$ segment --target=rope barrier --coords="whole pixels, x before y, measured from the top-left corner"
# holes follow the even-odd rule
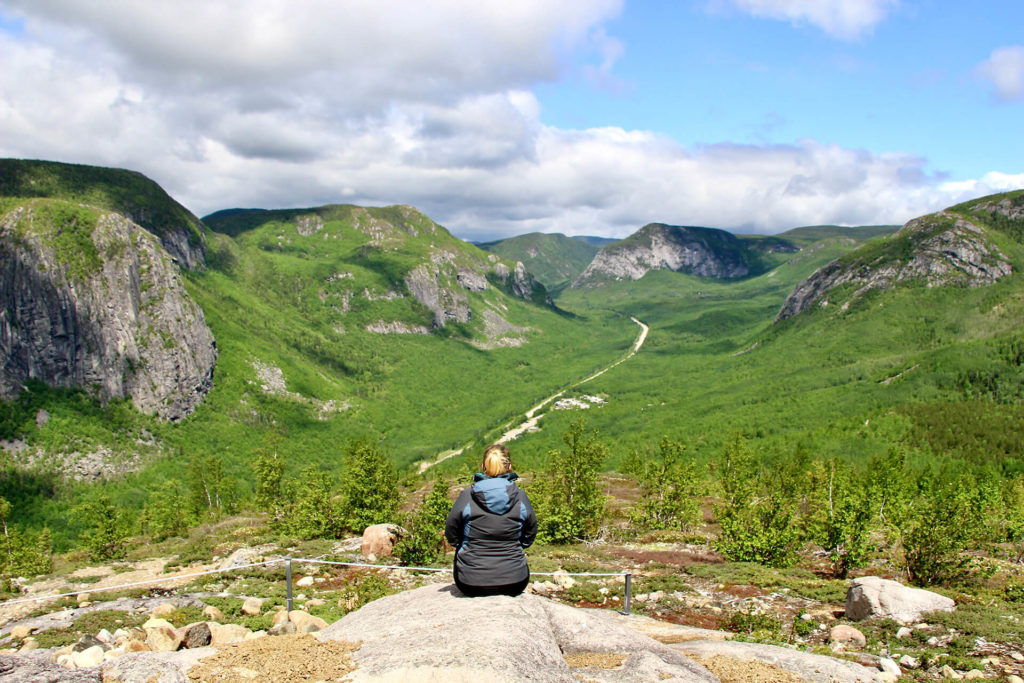
[[[199,572],[184,575],[158,578],[118,585],[79,590],[65,593],[27,598],[0,603],[0,608],[19,604],[101,592],[109,592],[121,589],[172,581],[176,581],[256,567],[265,567],[283,563],[287,563],[288,602],[291,603],[291,563],[321,564],[339,566],[448,573],[453,571],[449,568],[424,567],[395,565],[381,565],[302,558],[279,558],[273,560]],[[531,576],[625,576],[627,585],[626,608],[628,613],[629,590],[632,575],[629,571],[615,572],[531,572]]]
[[[268,561],[237,566],[224,569],[209,570],[192,574],[159,578],[113,586],[79,590],[61,594],[40,596],[4,602],[0,603],[0,607],[23,603],[54,599],[98,592],[109,592],[119,589],[190,578],[261,566],[266,566],[286,562],[288,559],[276,559]]]

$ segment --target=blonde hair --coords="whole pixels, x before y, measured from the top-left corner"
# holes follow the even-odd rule
[[[485,449],[483,458],[482,469],[485,474],[490,477],[496,477],[511,471],[511,461],[508,447],[501,444],[492,444]]]

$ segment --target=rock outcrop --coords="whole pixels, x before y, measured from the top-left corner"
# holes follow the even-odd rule
[[[979,222],[965,218],[963,214],[943,211],[910,221],[894,235],[878,243],[869,244],[822,267],[794,288],[777,315],[775,323],[797,315],[814,305],[848,307],[851,302],[869,291],[889,289],[902,282],[917,281],[931,287],[948,285],[974,287],[989,285],[1012,273],[1012,265],[987,233],[987,229]],[[1018,207],[993,204],[995,213],[1005,209],[1008,215]],[[843,285],[841,298],[837,299],[830,295]]]
[[[351,656],[357,668],[350,677],[352,681],[444,680],[449,682],[542,680],[551,682],[579,683],[566,657],[573,655],[618,655],[618,664],[610,668],[582,666],[574,670],[590,681],[717,681],[710,672],[664,645],[614,622],[614,618],[598,611],[575,609],[538,596],[464,598],[454,587],[433,585],[382,598],[348,615],[317,634],[319,640],[361,642],[361,647]],[[576,663],[585,665],[587,658],[577,658]]]
[[[99,211],[57,200],[30,200],[0,216],[0,352],[4,358],[0,374],[0,397],[15,397],[26,380],[38,380],[52,386],[86,388],[102,400],[129,398],[142,411],[175,421],[191,413],[211,388],[216,355],[215,343],[201,309],[187,294],[178,268],[157,238],[123,215]]]
[[[903,622],[919,621],[923,613],[933,611],[953,612],[956,603],[951,599],[927,590],[905,586],[895,581],[872,576],[865,576],[852,581],[846,597],[846,617],[853,620],[861,620],[869,618],[889,618]]]
[[[694,641],[671,646],[684,655],[705,659],[719,656],[743,662],[762,662],[791,673],[803,680],[824,683],[880,683],[884,680],[877,670],[870,669],[862,665],[830,657],[777,646],[743,642],[707,641]]]
[[[629,238],[602,248],[587,267],[572,283],[573,287],[586,286],[612,280],[637,280],[652,270],[666,269],[698,276],[725,279],[740,278],[753,274],[759,253],[779,251],[796,252],[799,248],[781,239],[752,240],[739,237],[723,230],[707,228],[676,226],[654,223],[646,226]]]

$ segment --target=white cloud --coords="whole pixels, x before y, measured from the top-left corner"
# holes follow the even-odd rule
[[[889,9],[897,4],[897,0],[730,0],[735,7],[754,16],[790,21],[795,24],[808,23],[818,27],[831,36],[845,40],[852,40],[872,31],[886,16]]]
[[[430,3],[430,11],[398,0],[321,4],[303,3],[291,14],[280,1],[255,0],[236,16],[224,0],[115,3],[5,0],[25,16],[24,33],[0,33],[0,156],[43,158],[130,168],[146,173],[199,215],[230,207],[296,207],[330,203],[413,204],[464,238],[481,238],[537,231],[623,236],[652,221],[771,232],[814,223],[897,223],[953,203],[972,188],[945,185],[927,171],[926,161],[913,155],[870,153],[807,140],[791,145],[710,145],[688,149],[655,133],[610,127],[573,131],[545,126],[530,85],[561,70],[566,48],[599,49],[595,68],[607,74],[622,48],[600,26],[618,8],[615,2]],[[1013,181],[990,173],[976,187]]]
[[[988,81],[994,86],[996,96],[1002,101],[1012,101],[1024,99],[1024,46],[1010,46],[997,49],[992,52],[989,59],[979,65],[975,73],[983,79]]]

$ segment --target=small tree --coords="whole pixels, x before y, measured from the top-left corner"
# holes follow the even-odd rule
[[[34,575],[51,572],[52,568],[52,541],[50,531],[45,527],[35,534],[7,525],[12,508],[9,502],[0,496],[0,525],[3,531],[3,569],[0,574],[10,577],[22,575]]]
[[[147,531],[155,542],[174,536],[182,536],[187,531],[189,524],[189,513],[180,503],[185,494],[182,485],[173,480],[165,480],[156,490],[151,492],[143,514],[147,525]]]
[[[585,421],[581,420],[572,423],[562,438],[568,448],[549,452],[549,468],[539,476],[531,495],[536,490],[535,502],[538,512],[539,538],[549,543],[569,543],[594,537],[600,528],[604,516],[606,501],[597,484],[597,472],[608,456],[608,449],[597,437],[597,432],[586,435]]]
[[[873,505],[867,486],[857,480],[851,471],[832,460],[828,467],[827,498],[822,533],[821,545],[829,554],[834,573],[839,578],[846,578],[851,569],[861,566],[866,562],[870,549],[869,535],[873,516]]]
[[[724,450],[716,469],[718,482],[722,492],[722,503],[715,509],[721,530],[714,547],[734,561],[751,561],[775,567],[790,566],[796,559],[800,534],[796,504],[777,486],[773,489],[770,480],[761,476],[759,464],[741,437],[737,436]]]
[[[1004,490],[1004,503],[1003,508],[1006,512],[1005,529],[1005,538],[1013,544],[1013,561],[1017,563],[1024,561],[1024,475],[1017,475],[1013,480],[1007,483]]]
[[[102,561],[122,558],[127,554],[126,538],[127,534],[124,516],[105,494],[97,494],[75,508],[76,515],[86,523],[87,527],[81,538],[82,543],[92,560]]]
[[[447,495],[448,485],[440,477],[434,481],[428,494],[420,506],[403,520],[403,526],[409,533],[397,543],[395,553],[404,565],[422,565],[432,563],[443,553],[445,545],[444,533],[446,517],[452,505]]]
[[[359,534],[369,525],[393,521],[398,502],[397,476],[390,460],[384,452],[365,439],[352,442],[343,460],[343,469],[340,486],[344,527]]]
[[[270,513],[272,523],[277,523],[282,516],[285,503],[283,481],[284,483],[285,459],[278,454],[276,438],[268,448],[259,450],[252,464],[255,477],[255,493],[254,497],[257,508]]]
[[[642,454],[637,450],[627,459],[624,470],[636,478],[642,489],[642,498],[630,513],[632,524],[641,529],[683,530],[691,527],[698,521],[700,510],[701,479],[698,475],[695,462],[684,459],[685,445],[662,436],[657,454]]]
[[[302,470],[295,492],[295,501],[286,517],[285,529],[303,539],[322,538],[335,538],[341,535],[343,525],[336,502],[333,499],[333,493],[329,478],[318,467],[310,466]]]
[[[979,531],[981,516],[978,501],[978,490],[970,476],[944,481],[930,473],[925,473],[918,480],[918,494],[903,520],[900,531],[906,571],[911,583],[922,586],[953,583],[969,577],[973,571],[976,560],[965,552],[971,548]]]

